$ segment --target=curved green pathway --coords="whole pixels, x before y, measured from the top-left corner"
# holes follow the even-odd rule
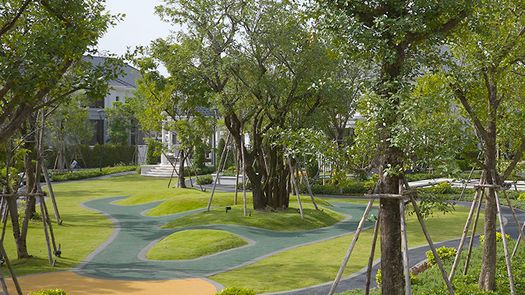
[[[167,216],[157,217],[144,216],[143,212],[157,206],[160,202],[134,206],[120,206],[113,203],[125,197],[104,198],[87,202],[83,205],[109,215],[115,224],[116,228],[114,233],[110,240],[91,255],[77,270],[82,274],[105,278],[138,280],[145,279],[169,279],[208,276],[245,265],[272,254],[278,252],[309,243],[351,233],[357,228],[357,224],[364,211],[365,206],[348,203],[335,203],[331,209],[348,216],[348,218],[332,226],[303,232],[280,232],[250,227],[233,225],[208,225],[187,227],[178,229],[160,229],[162,225],[174,219],[203,210],[195,210]],[[216,229],[228,231],[251,241],[249,245],[192,260],[164,261],[149,261],[144,258],[144,254],[150,246],[160,239],[178,231],[195,228]]]

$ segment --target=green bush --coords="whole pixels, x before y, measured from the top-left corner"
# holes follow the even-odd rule
[[[233,287],[231,287],[224,289],[216,294],[218,295],[254,295],[256,294],[254,290],[250,289]]]
[[[199,185],[205,185],[213,183],[213,179],[212,175],[201,175],[203,176],[198,176],[196,179],[196,183]]]
[[[517,200],[521,201],[525,201],[525,192],[521,193],[520,193],[517,198]]]
[[[383,284],[382,283],[382,272],[379,268],[376,274],[376,283],[379,285]],[[414,275],[411,271],[410,276],[410,280],[412,285],[414,285],[418,284],[419,280],[416,275]]]
[[[106,145],[96,145],[92,147],[85,145],[79,146],[79,149],[81,157],[76,159],[83,168],[93,168],[106,167],[120,165],[131,165],[135,163],[136,146],[104,144]]]
[[[457,254],[457,250],[454,248],[445,247],[441,247],[436,249],[436,251],[441,260],[443,261],[454,258]],[[426,254],[427,260],[429,265],[431,266],[435,265],[436,261],[432,251],[430,250],[426,252]]]
[[[67,295],[67,294],[64,290],[58,289],[45,289],[47,290],[42,290],[34,292],[29,293],[29,295]]]
[[[452,194],[456,193],[456,191],[452,186],[450,183],[446,182],[441,182],[443,183],[439,183],[431,187],[423,189],[426,191],[430,193],[437,194]]]
[[[187,167],[186,167],[184,171],[184,176],[187,177],[197,175],[204,175],[211,174],[215,172],[215,168],[211,166],[205,166],[201,168],[195,168],[191,166]]]
[[[105,167],[101,169],[96,168],[94,169],[86,169],[78,170],[63,172],[52,172],[51,175],[53,181],[64,181],[85,179],[90,178],[107,175],[124,172],[137,170],[137,166],[118,166],[114,167]]]
[[[161,159],[162,151],[162,143],[154,139],[148,138],[146,141],[148,148],[147,147],[146,163],[150,165],[155,165],[159,163],[160,163]]]
[[[501,242],[503,241],[502,234],[500,232],[496,232],[496,242]],[[484,243],[485,235],[480,235],[480,243],[482,244]],[[511,236],[508,234],[505,235],[507,241],[509,241],[511,240]]]

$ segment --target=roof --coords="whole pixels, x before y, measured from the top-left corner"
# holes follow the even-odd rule
[[[120,76],[116,79],[109,81],[109,86],[113,86],[137,88],[136,81],[141,77],[139,71],[135,68],[131,66],[126,63],[124,63],[123,71],[123,75]],[[84,56],[83,60],[91,62],[94,66],[98,66],[104,63],[109,58],[105,57],[93,56]]]

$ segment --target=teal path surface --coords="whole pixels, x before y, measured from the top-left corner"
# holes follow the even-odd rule
[[[204,277],[219,273],[251,263],[268,255],[305,244],[351,233],[356,229],[366,206],[346,203],[335,203],[331,209],[347,216],[347,219],[332,226],[303,232],[279,232],[251,227],[231,225],[211,225],[195,226],[177,229],[160,229],[162,225],[177,218],[204,210],[196,210],[167,216],[157,217],[143,216],[144,212],[158,205],[160,202],[134,206],[120,206],[112,203],[124,198],[122,197],[92,200],[83,205],[102,212],[110,216],[116,224],[117,231],[108,243],[92,254],[84,264],[78,268],[78,272],[85,275],[106,278],[137,280],[185,278],[192,277]],[[192,260],[155,261],[145,259],[141,253],[154,242],[178,231],[199,228],[225,230],[243,237],[251,241],[249,245]],[[368,222],[367,226],[371,226],[372,222]]]

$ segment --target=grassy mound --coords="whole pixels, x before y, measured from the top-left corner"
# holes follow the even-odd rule
[[[247,241],[236,235],[225,231],[216,230],[197,229],[199,230],[186,230],[174,233],[160,241],[148,251],[146,258],[153,260],[176,260],[193,259],[246,245]]]
[[[344,219],[344,216],[333,211],[325,208],[321,210],[315,210],[311,204],[304,204],[304,221],[296,208],[291,207],[287,210],[283,212],[262,212],[250,210],[252,216],[244,217],[243,212],[243,205],[232,206],[232,210],[226,213],[224,208],[215,208],[208,212],[201,212],[193,214],[174,220],[163,226],[165,228],[178,228],[197,225],[220,224],[231,224],[256,227],[261,228],[278,231],[299,231],[320,228],[332,225]]]

